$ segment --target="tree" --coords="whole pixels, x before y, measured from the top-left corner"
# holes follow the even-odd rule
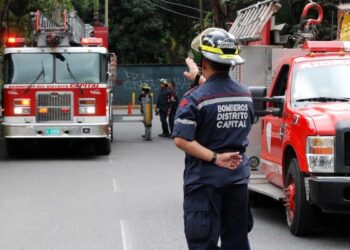
[[[182,63],[190,48],[191,41],[200,31],[200,23],[199,0],[109,0],[110,7],[109,14],[110,50],[118,54],[119,62],[126,63]],[[7,32],[16,31],[18,34],[29,38],[31,33],[29,12],[39,9],[50,15],[56,7],[71,9],[77,10],[84,23],[92,23],[94,18],[94,10],[99,2],[98,13],[102,21],[104,11],[104,0],[0,0],[0,34],[2,39]],[[258,0],[203,0],[204,8],[204,28],[216,26],[228,29],[228,23],[234,22],[237,11],[250,5],[258,2]],[[288,34],[295,35],[303,8],[310,0],[279,0],[283,7],[277,14],[277,23],[285,23],[289,24]],[[340,1],[324,0],[317,0],[324,8],[324,20],[322,24],[317,26],[317,39],[324,40],[335,39],[337,25],[336,14],[336,5]],[[341,3],[350,2],[350,0],[342,0]],[[310,16],[316,15],[311,12]]]
[[[2,7],[0,11],[0,39],[1,37],[0,44],[1,48],[3,44],[3,39],[6,31],[6,27],[4,23],[5,23],[5,18],[8,12],[11,1],[12,0],[2,0],[0,3]]]

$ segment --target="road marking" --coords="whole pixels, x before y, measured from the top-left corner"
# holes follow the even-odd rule
[[[113,178],[113,190],[115,193],[119,193],[120,191],[120,189],[117,183],[116,178]]]
[[[120,220],[121,234],[122,238],[123,250],[132,250],[132,242],[129,237],[130,237],[129,227],[127,221],[123,220]]]

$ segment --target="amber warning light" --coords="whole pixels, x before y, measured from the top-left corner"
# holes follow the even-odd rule
[[[25,39],[21,37],[8,37],[6,40],[6,47],[23,47],[25,44]]]
[[[311,51],[309,52],[339,52],[346,51],[346,52],[350,51],[350,42],[338,41],[306,41],[303,46],[304,49],[307,49]]]
[[[85,37],[81,39],[81,44],[84,46],[102,46],[102,38],[92,37]]]

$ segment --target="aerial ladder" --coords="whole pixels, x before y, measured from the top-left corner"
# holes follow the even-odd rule
[[[38,47],[44,47],[51,43],[54,43],[51,45],[70,46],[76,46],[81,44],[82,39],[88,37],[92,37],[93,31],[94,31],[93,26],[89,24],[85,24],[78,16],[76,11],[70,11],[64,10],[63,15],[63,22],[60,24],[57,23],[40,11],[38,11],[31,13],[33,17],[33,22],[32,22],[34,33],[34,40]]]

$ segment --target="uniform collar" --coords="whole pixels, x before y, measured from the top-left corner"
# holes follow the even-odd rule
[[[207,80],[208,81],[214,81],[218,79],[226,79],[230,77],[229,74],[230,73],[225,73],[219,72],[221,73],[216,73],[210,76]]]

